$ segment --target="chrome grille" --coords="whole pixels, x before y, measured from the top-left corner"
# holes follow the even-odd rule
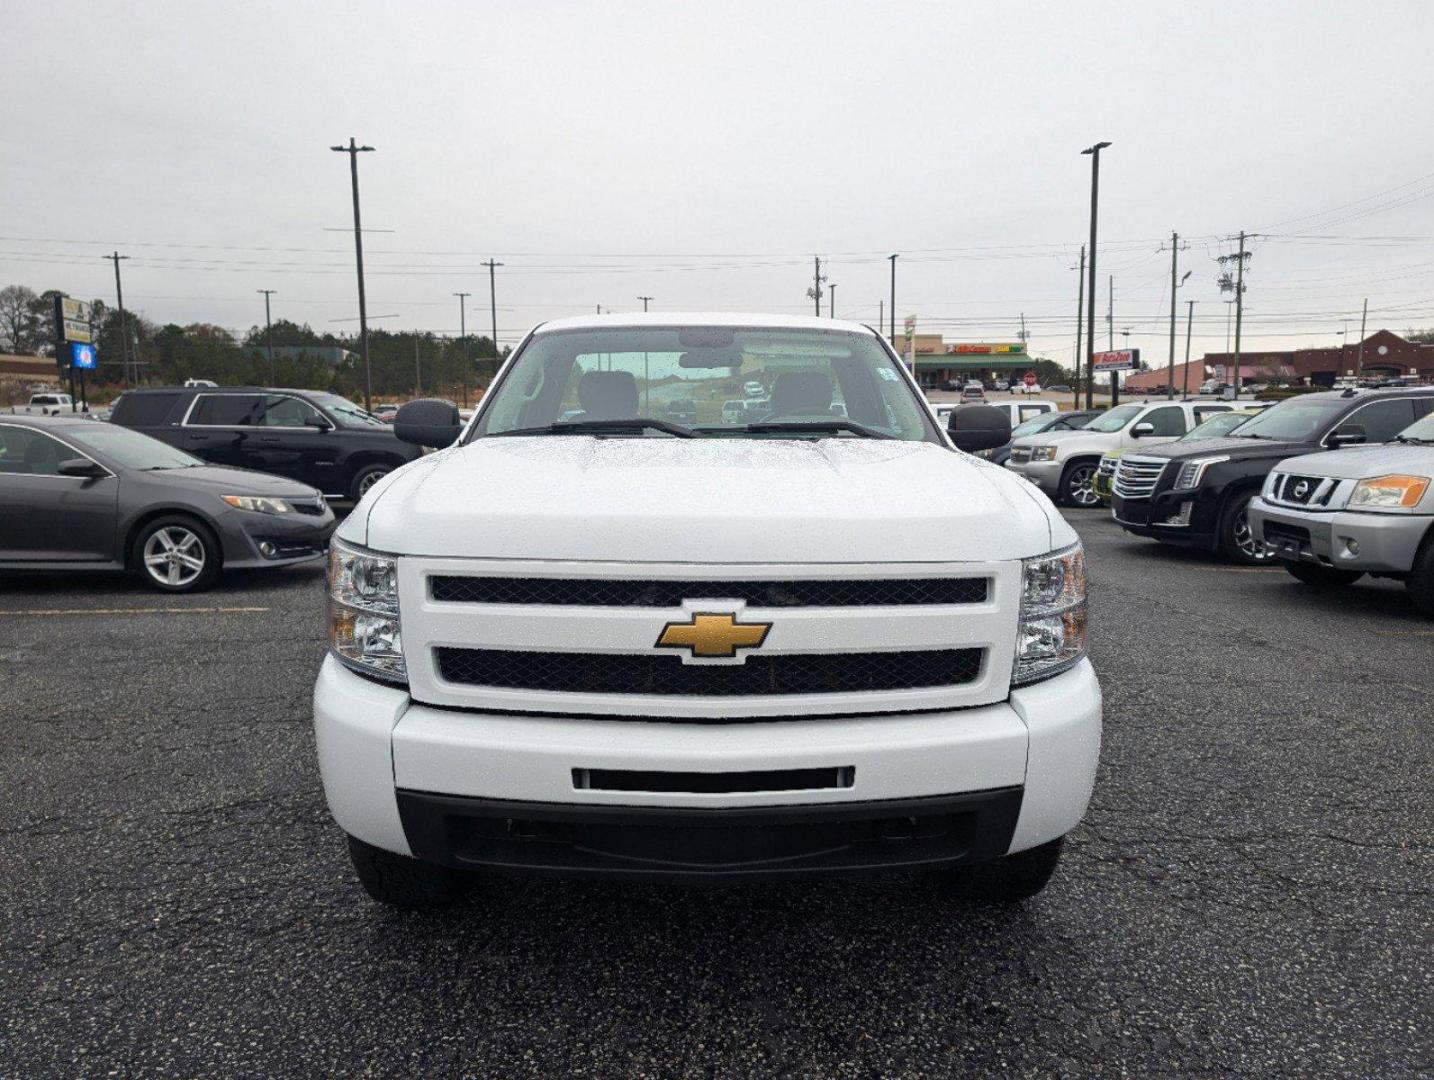
[[[1099,464],[1099,474],[1104,478],[1108,480],[1113,479],[1118,467],[1119,459],[1115,458],[1103,457]]]
[[[1145,499],[1151,496],[1162,474],[1169,463],[1168,460],[1133,458],[1127,455],[1120,459],[1114,478],[1113,489],[1116,494],[1125,499]]]
[[[1329,505],[1339,482],[1331,478],[1292,474],[1275,473],[1272,478],[1270,501],[1296,507],[1309,508],[1325,507]]]

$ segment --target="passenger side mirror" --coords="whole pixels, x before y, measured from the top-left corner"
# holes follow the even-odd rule
[[[85,458],[75,458],[62,461],[57,466],[57,472],[59,476],[86,478],[98,478],[107,474],[105,470],[95,462]]]
[[[418,399],[402,406],[396,414],[393,424],[395,434],[402,441],[425,447],[443,448],[452,444],[460,435],[462,424],[457,406],[450,402],[438,399]]]
[[[1142,422],[1135,425],[1131,430],[1131,437],[1137,439],[1152,435],[1156,432],[1153,424],[1149,422]]]
[[[1330,448],[1338,448],[1348,445],[1361,444],[1366,441],[1366,432],[1363,426],[1356,424],[1346,424],[1337,429],[1328,437],[1327,444]]]
[[[326,432],[334,430],[335,426],[331,421],[324,417],[315,417],[306,422],[306,426],[311,427],[321,432]]]
[[[1005,410],[985,405],[966,405],[953,409],[948,420],[948,435],[957,448],[968,453],[997,448],[1005,445],[1011,440],[1011,425],[1009,415]]]

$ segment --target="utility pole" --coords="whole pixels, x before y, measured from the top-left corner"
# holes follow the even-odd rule
[[[879,301],[879,313],[877,322],[878,324],[877,328],[879,333],[883,331],[885,324],[885,301]]]
[[[820,317],[821,313],[822,284],[825,279],[821,273],[821,261],[819,256],[814,256],[814,280],[813,285],[807,292],[808,297],[814,300],[816,317]]]
[[[117,251],[105,258],[112,260],[114,264],[118,310],[120,319],[121,347],[122,382],[125,389],[129,389],[130,375],[128,331],[125,309],[123,304],[121,280],[119,262],[124,259],[129,259],[128,255],[120,255]],[[138,377],[137,364],[136,362],[136,382]]]
[[[414,396],[417,397],[421,396],[421,378],[419,352],[419,337],[415,331],[414,340],[415,387]]]
[[[269,370],[269,379],[271,386],[276,384],[276,373],[272,334],[272,324],[270,308],[270,297],[278,290],[266,289],[256,290],[265,295],[266,324],[267,338],[267,347]]]
[[[492,326],[492,340],[495,353],[495,373],[501,357],[498,345],[497,332],[495,269],[505,264],[496,262],[490,257],[486,264],[490,272],[490,303]]]
[[[1113,275],[1108,276],[1108,309],[1107,318],[1108,340],[1108,349],[1113,351]],[[1113,369],[1110,373],[1111,395],[1111,406],[1113,407],[1119,403],[1119,373]]]
[[[1176,294],[1180,284],[1177,278],[1179,242],[1178,232],[1172,231],[1172,238],[1171,301],[1167,390],[1167,400],[1173,400],[1174,388],[1174,370],[1177,300]]]
[[[365,411],[372,411],[372,393],[363,262],[362,235],[357,164],[357,155],[362,152],[374,152],[374,147],[357,145],[352,136],[348,146],[332,146],[331,151],[349,153],[350,159],[358,290],[361,352],[364,366],[365,388]]]
[[[1183,399],[1188,399],[1189,393],[1190,356],[1193,321],[1193,308],[1196,301],[1192,299],[1187,301],[1188,308],[1187,319],[1187,333],[1185,349],[1184,384]]]
[[[643,302],[643,310],[645,314],[649,310],[648,306],[650,301],[655,298],[649,296],[640,296],[636,298]]]
[[[465,409],[469,404],[469,371],[471,364],[466,336],[466,298],[472,294],[464,291],[452,294],[460,299],[460,343],[462,356],[463,376],[463,402]]]
[[[1233,260],[1236,264],[1236,270],[1233,282],[1228,271],[1223,274],[1219,281],[1222,291],[1234,290],[1235,320],[1232,385],[1233,389],[1233,399],[1238,400],[1240,391],[1241,375],[1241,339],[1244,291],[1243,276],[1245,265],[1251,253],[1246,251],[1246,242],[1249,237],[1242,229],[1238,236],[1238,254],[1222,256],[1217,260],[1224,266]]]
[[[887,257],[891,263],[890,278],[890,336],[894,348],[896,324],[896,260],[900,255],[892,254]]]
[[[1082,341],[1085,275],[1085,245],[1081,246],[1078,279],[1078,294],[1075,350],[1073,356],[1073,363],[1076,373],[1076,394],[1075,405],[1079,408],[1080,386],[1082,371]],[[1087,408],[1091,408],[1090,387],[1087,383]]]
[[[1357,359],[1356,374],[1356,379],[1362,378],[1362,369],[1368,306],[1368,301],[1366,297],[1363,303],[1363,308],[1361,320],[1360,340]]]
[[[836,284],[828,284],[829,293],[828,302],[828,313],[830,318],[835,318],[835,296]]]
[[[1082,151],[1082,155],[1088,155],[1092,157],[1089,253],[1089,280],[1087,302],[1086,377],[1087,383],[1087,408],[1093,407],[1095,311],[1097,252],[1098,190],[1100,152],[1112,144],[1103,140]]]

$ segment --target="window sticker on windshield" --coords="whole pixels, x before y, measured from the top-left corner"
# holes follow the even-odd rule
[[[876,370],[879,377],[888,381],[898,381],[898,376],[895,370],[885,367],[881,367]]]

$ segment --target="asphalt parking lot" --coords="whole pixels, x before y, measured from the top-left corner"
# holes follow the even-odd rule
[[[955,907],[915,878],[700,890],[571,882],[495,881],[462,906],[436,915],[390,913],[362,895],[322,801],[310,728],[309,693],[325,640],[320,566],[233,581],[198,597],[162,597],[120,580],[0,579],[4,904],[0,906],[0,1075],[577,1075],[1428,1076],[1434,1069],[1428,965],[1434,920],[1430,777],[1434,774],[1434,625],[1418,618],[1395,583],[1363,583],[1332,597],[1303,588],[1281,570],[1243,570],[1125,537],[1101,513],[1072,513],[1090,558],[1094,658],[1106,692],[1105,748],[1094,803],[1050,889],[1019,910]]]

